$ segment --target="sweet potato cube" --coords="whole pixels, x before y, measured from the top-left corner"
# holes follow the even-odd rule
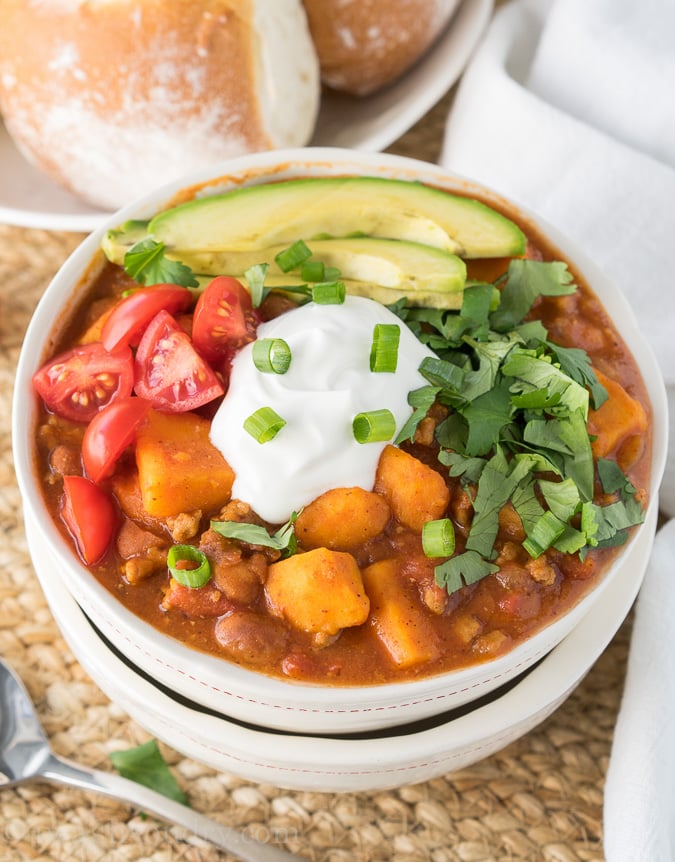
[[[620,384],[596,370],[597,379],[607,390],[609,397],[598,409],[589,411],[588,426],[589,433],[596,438],[591,445],[594,458],[602,458],[617,450],[631,438],[643,438],[647,430],[647,417],[643,406],[629,394]]]
[[[266,592],[273,612],[301,630],[312,633],[335,634],[343,628],[359,625],[367,620],[369,609],[369,601],[364,589],[360,571],[352,554],[319,548],[280,561],[269,566],[266,584]]]
[[[368,566],[363,572],[363,580],[371,605],[370,620],[377,634],[396,665],[403,668],[425,663],[438,657],[440,653],[439,639],[416,592],[401,578],[397,561],[392,559],[385,559]]]
[[[390,507],[382,496],[356,487],[332,489],[321,495],[303,509],[296,522],[296,534],[302,545],[307,548],[323,547],[340,550],[348,550],[357,546],[380,534],[384,529],[390,517]]]
[[[436,471],[402,449],[389,445],[384,449],[379,461],[376,476],[375,491],[383,495],[388,502],[395,517],[404,525],[415,531],[421,531],[426,522],[440,518],[444,515],[450,500],[450,492],[442,476]]]
[[[123,469],[115,472],[110,481],[113,493],[117,500],[123,512],[130,520],[159,535],[165,533],[165,524],[162,519],[151,515],[144,509],[137,470],[130,464]]]
[[[167,517],[199,509],[208,512],[222,506],[230,499],[234,473],[221,454],[209,440],[210,422],[194,413],[168,414],[150,411],[147,421],[137,435],[136,456],[143,507],[152,516]]]

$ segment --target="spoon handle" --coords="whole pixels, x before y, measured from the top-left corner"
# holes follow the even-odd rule
[[[218,823],[194,810],[142,785],[113,773],[93,769],[83,768],[51,753],[36,776],[50,782],[64,784],[87,790],[92,790],[112,798],[127,802],[164,820],[181,825],[220,848],[229,852],[244,862],[303,862],[299,856],[249,837],[239,831]]]

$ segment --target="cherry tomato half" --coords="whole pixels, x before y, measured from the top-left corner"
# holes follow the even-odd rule
[[[142,288],[121,300],[113,309],[103,325],[101,336],[101,342],[106,349],[111,351],[121,346],[137,346],[144,330],[159,311],[163,309],[173,315],[190,307],[192,300],[192,294],[187,288],[171,284],[161,284]]]
[[[88,479],[80,476],[64,476],[63,481],[64,491],[61,508],[61,517],[74,539],[81,557],[86,564],[91,565],[99,561],[107,551],[113,538],[117,521],[117,514],[113,500],[105,491]]]
[[[234,278],[220,275],[210,282],[198,300],[194,314],[192,336],[195,348],[210,362],[219,362],[230,357],[234,352],[255,338],[259,317],[253,309],[249,292]]]
[[[50,410],[67,419],[80,422],[89,422],[98,411],[117,398],[130,395],[133,385],[133,357],[128,347],[108,353],[99,341],[73,348],[52,359],[33,376],[33,383],[36,390]]]
[[[117,461],[124,450],[133,442],[136,430],[150,409],[150,403],[142,398],[131,396],[117,399],[102,410],[92,419],[85,431],[82,443],[82,460],[87,475],[95,484],[112,475]]]
[[[194,348],[189,337],[169,313],[161,310],[148,326],[138,347],[135,360],[135,390],[137,395],[148,400],[156,409],[167,412],[183,412],[193,410],[224,394],[223,387],[213,370]]]

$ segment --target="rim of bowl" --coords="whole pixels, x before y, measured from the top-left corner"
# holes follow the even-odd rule
[[[153,191],[110,216],[74,250],[48,285],[29,323],[17,367],[13,404],[12,428],[15,469],[24,507],[59,561],[73,579],[123,627],[131,627],[150,647],[188,658],[190,667],[212,676],[221,676],[242,696],[264,690],[266,700],[320,700],[322,708],[332,711],[348,697],[354,708],[376,699],[411,699],[447,685],[460,686],[490,668],[491,677],[513,667],[520,657],[531,652],[538,639],[547,639],[574,613],[591,606],[625,555],[626,548],[589,593],[559,619],[543,627],[503,656],[481,663],[415,680],[360,686],[332,686],[281,679],[243,668],[223,658],[193,650],[179,641],[166,636],[125,608],[81,563],[48,514],[42,498],[32,447],[37,401],[30,380],[55,342],[55,322],[67,315],[73,301],[73,287],[79,285],[78,298],[86,292],[86,274],[101,253],[100,244],[106,231],[132,218],[147,218],[172,203],[188,189],[191,197],[214,194],[228,186],[268,181],[293,175],[372,173],[427,182],[471,194],[473,189],[489,201],[500,202],[536,227],[577,268],[605,307],[640,368],[651,404],[654,419],[650,481],[650,506],[654,506],[665,463],[667,432],[667,408],[665,385],[651,348],[640,332],[628,300],[609,281],[586,254],[550,224],[516,201],[507,199],[482,184],[432,164],[403,156],[363,153],[326,147],[273,151],[245,156],[185,176]],[[641,528],[637,528],[629,544],[633,543]]]

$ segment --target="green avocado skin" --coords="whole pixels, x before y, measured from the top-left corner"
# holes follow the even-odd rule
[[[224,194],[197,199],[158,214],[149,222],[148,231],[158,241],[164,242],[168,249],[203,251],[263,248],[321,237],[344,237],[358,235],[401,240],[430,245],[466,258],[520,256],[525,251],[525,238],[518,226],[500,213],[477,200],[448,193],[419,183],[375,177],[335,177],[298,179],[239,188]]]

